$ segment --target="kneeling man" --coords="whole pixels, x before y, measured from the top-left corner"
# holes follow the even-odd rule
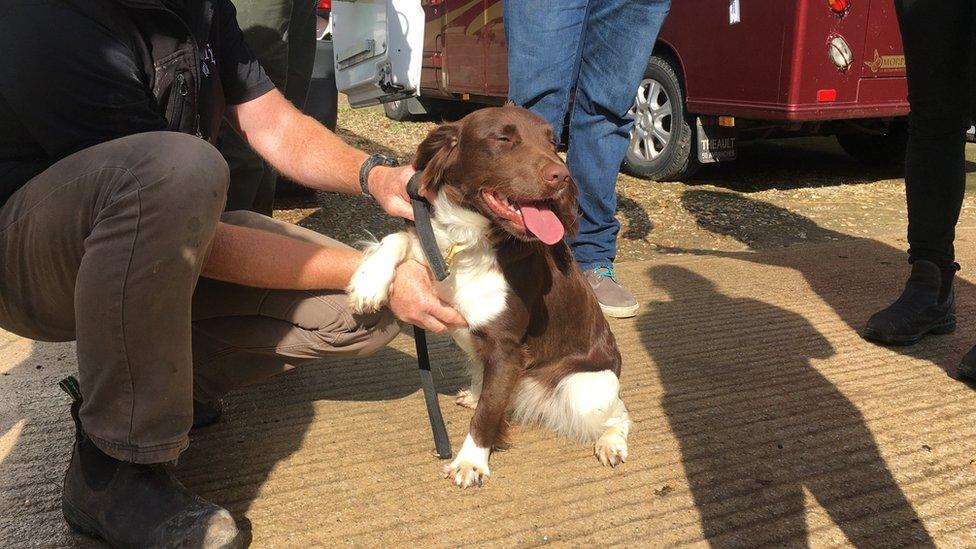
[[[237,547],[242,540],[228,512],[191,494],[174,477],[169,466],[187,446],[190,426],[215,420],[218,399],[228,391],[324,356],[364,356],[384,346],[399,330],[393,316],[438,332],[464,320],[432,294],[429,271],[417,263],[406,264],[397,272],[388,313],[353,315],[342,291],[361,259],[359,252],[316,233],[247,212],[221,214],[229,182],[228,167],[211,142],[225,117],[255,150],[289,178],[320,190],[371,194],[390,215],[411,215],[404,187],[412,171],[349,147],[318,123],[297,111],[274,87],[245,44],[229,0],[24,0],[0,6],[0,235],[0,327],[36,341],[76,340],[82,399],[74,408],[78,437],[65,480],[63,506],[70,525],[120,547],[168,546]]]

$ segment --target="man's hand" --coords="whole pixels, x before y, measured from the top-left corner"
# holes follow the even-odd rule
[[[410,220],[414,219],[410,198],[406,190],[407,184],[415,171],[411,165],[398,167],[375,166],[370,172],[367,183],[370,193],[384,210],[391,215],[405,218]]]
[[[427,267],[414,260],[407,260],[397,268],[395,277],[390,289],[389,306],[397,318],[435,333],[441,333],[451,329],[466,326],[466,321],[457,311],[434,294],[432,288],[432,275]]]

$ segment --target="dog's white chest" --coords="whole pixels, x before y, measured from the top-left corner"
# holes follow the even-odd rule
[[[449,279],[437,285],[438,294],[456,308],[467,321],[470,329],[475,329],[485,326],[506,309],[509,286],[499,268],[495,265],[486,268],[481,264],[474,268],[458,267]]]
[[[479,213],[459,207],[449,200],[442,193],[434,200],[435,212],[432,225],[439,246],[445,255],[453,259],[450,269],[451,273],[447,279],[435,284],[435,290],[439,297],[451,304],[464,316],[470,329],[477,329],[488,324],[504,311],[507,305],[507,298],[510,288],[498,264],[494,249],[487,237],[491,224],[489,220]],[[424,252],[414,232],[413,256],[425,262]]]

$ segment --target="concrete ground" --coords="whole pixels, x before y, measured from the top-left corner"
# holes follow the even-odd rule
[[[624,358],[623,394],[635,418],[629,461],[615,470],[600,467],[587,448],[534,428],[516,428],[513,449],[493,455],[491,480],[483,489],[458,490],[440,477],[420,392],[411,340],[405,335],[372,359],[336,361],[302,369],[230,397],[224,420],[198,432],[179,466],[179,478],[206,497],[229,508],[251,533],[254,547],[527,545],[744,545],[973,546],[976,542],[976,397],[971,388],[947,375],[976,338],[976,277],[964,271],[958,284],[960,328],[954,335],[931,338],[914,347],[887,349],[864,342],[856,333],[871,312],[893,297],[906,270],[900,245],[864,238],[757,252],[713,252],[623,264],[619,275],[635,289],[644,305],[638,318],[612,322]],[[60,517],[59,490],[71,436],[66,400],[55,383],[75,368],[71,344],[35,344],[3,333],[0,385],[0,546],[54,547],[88,542],[71,536]],[[455,450],[463,437],[470,412],[454,405],[450,394],[466,383],[461,353],[443,338],[435,338],[430,347],[442,404]],[[958,237],[962,263],[976,264],[976,230],[967,227]]]
[[[644,303],[638,318],[611,322],[624,357],[622,391],[635,419],[629,462],[614,470],[600,467],[590,449],[531,427],[514,428],[514,448],[492,456],[492,478],[483,489],[458,490],[440,477],[418,379],[412,340],[406,334],[371,359],[322,362],[229,396],[220,424],[195,432],[177,474],[192,489],[231,510],[257,547],[531,545],[704,546],[976,546],[976,393],[949,375],[976,337],[976,191],[966,196],[959,234],[959,330],[912,347],[887,349],[864,342],[857,333],[872,312],[893,300],[906,276],[903,185],[898,169],[868,169],[853,162],[829,139],[744,145],[737,163],[707,169],[692,182],[659,184],[621,176],[619,276]],[[72,343],[34,343],[0,331],[0,547],[100,547],[69,532],[60,515],[60,488],[73,434],[66,399],[56,382],[77,370]],[[363,199],[321,194],[303,201],[284,202],[276,215],[351,242],[363,237],[363,224],[380,236],[397,227]],[[407,157],[432,124],[391,123],[374,110],[340,112],[340,134],[360,147]],[[432,338],[431,354],[442,405],[455,451],[463,440],[471,411],[455,406],[451,395],[467,383],[463,356],[447,339]],[[976,146],[968,146],[970,188],[976,190]]]

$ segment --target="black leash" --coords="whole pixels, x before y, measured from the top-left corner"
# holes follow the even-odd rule
[[[407,183],[407,191],[412,204],[416,229],[421,245],[429,266],[433,272],[437,281],[442,281],[449,275],[449,271],[436,240],[431,223],[431,205],[419,192],[419,183],[422,172],[416,172]]]
[[[430,367],[425,331],[421,328],[414,326],[414,335],[422,387],[426,406],[434,440],[437,456],[441,459],[450,459],[452,455],[451,445],[441,411]]]
[[[422,388],[437,454],[440,459],[451,459],[452,452],[447,430],[444,422],[432,376],[425,331],[421,327],[414,326],[414,336]],[[417,234],[429,265],[438,281],[444,280],[450,274],[436,241],[431,223],[431,205],[419,192],[419,181],[422,172],[416,172],[407,184],[407,191],[411,199]]]

